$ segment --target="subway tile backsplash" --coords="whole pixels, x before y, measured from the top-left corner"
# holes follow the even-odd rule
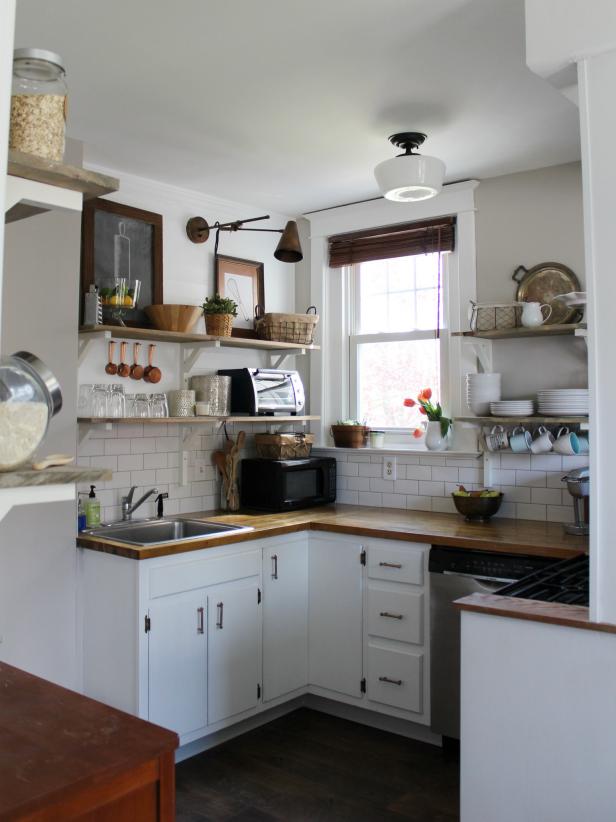
[[[352,504],[380,506],[419,511],[456,512],[450,494],[460,483],[470,490],[484,487],[483,460],[470,455],[427,454],[421,451],[414,454],[396,454],[396,479],[393,483],[382,479],[382,462],[385,454],[367,454],[349,451],[344,453],[315,449],[314,455],[330,456],[335,455],[338,465],[337,501]],[[492,475],[490,487],[504,491],[505,497],[498,516],[558,522],[571,522],[573,518],[572,500],[562,481],[563,474],[568,470],[587,465],[587,457],[564,457],[554,454],[536,456],[504,453],[490,455]]]

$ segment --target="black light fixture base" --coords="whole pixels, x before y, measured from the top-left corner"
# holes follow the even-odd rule
[[[388,138],[391,143],[398,148],[404,149],[404,154],[411,154],[414,148],[416,149],[423,144],[427,136],[426,134],[419,132],[401,132],[392,135]]]

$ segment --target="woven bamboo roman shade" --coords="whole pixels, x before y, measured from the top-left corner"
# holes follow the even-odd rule
[[[454,215],[427,220],[331,236],[329,240],[329,267],[338,267],[375,260],[438,252],[453,251],[455,246],[455,231],[456,219]]]

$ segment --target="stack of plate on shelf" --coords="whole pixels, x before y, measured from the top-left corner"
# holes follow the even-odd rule
[[[551,390],[542,390],[537,392],[538,410],[541,415],[550,416],[587,416],[589,412],[589,394],[588,389],[555,389]]]
[[[490,413],[494,416],[504,416],[519,417],[532,416],[534,413],[534,404],[533,400],[504,400],[490,403]]]
[[[467,404],[470,410],[477,416],[484,416],[489,415],[491,402],[500,400],[501,394],[501,373],[470,373],[466,375],[466,394]]]

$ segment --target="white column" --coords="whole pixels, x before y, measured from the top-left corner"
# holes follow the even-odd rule
[[[6,177],[11,88],[12,84],[12,63],[16,0],[4,0],[0,5],[0,201],[3,213],[6,196]],[[0,221],[0,319],[2,306],[2,280],[4,237],[4,216]]]
[[[591,615],[594,620],[616,623],[616,535],[614,515],[614,467],[616,463],[616,439],[614,435],[614,410],[616,406],[616,378],[614,362],[616,351],[616,337],[614,321],[616,301],[616,268],[614,246],[614,235],[616,216],[616,110],[613,97],[616,86],[616,49],[581,61],[578,68],[583,173],[586,273],[589,302],[587,309],[589,328],[589,378],[591,397]]]

